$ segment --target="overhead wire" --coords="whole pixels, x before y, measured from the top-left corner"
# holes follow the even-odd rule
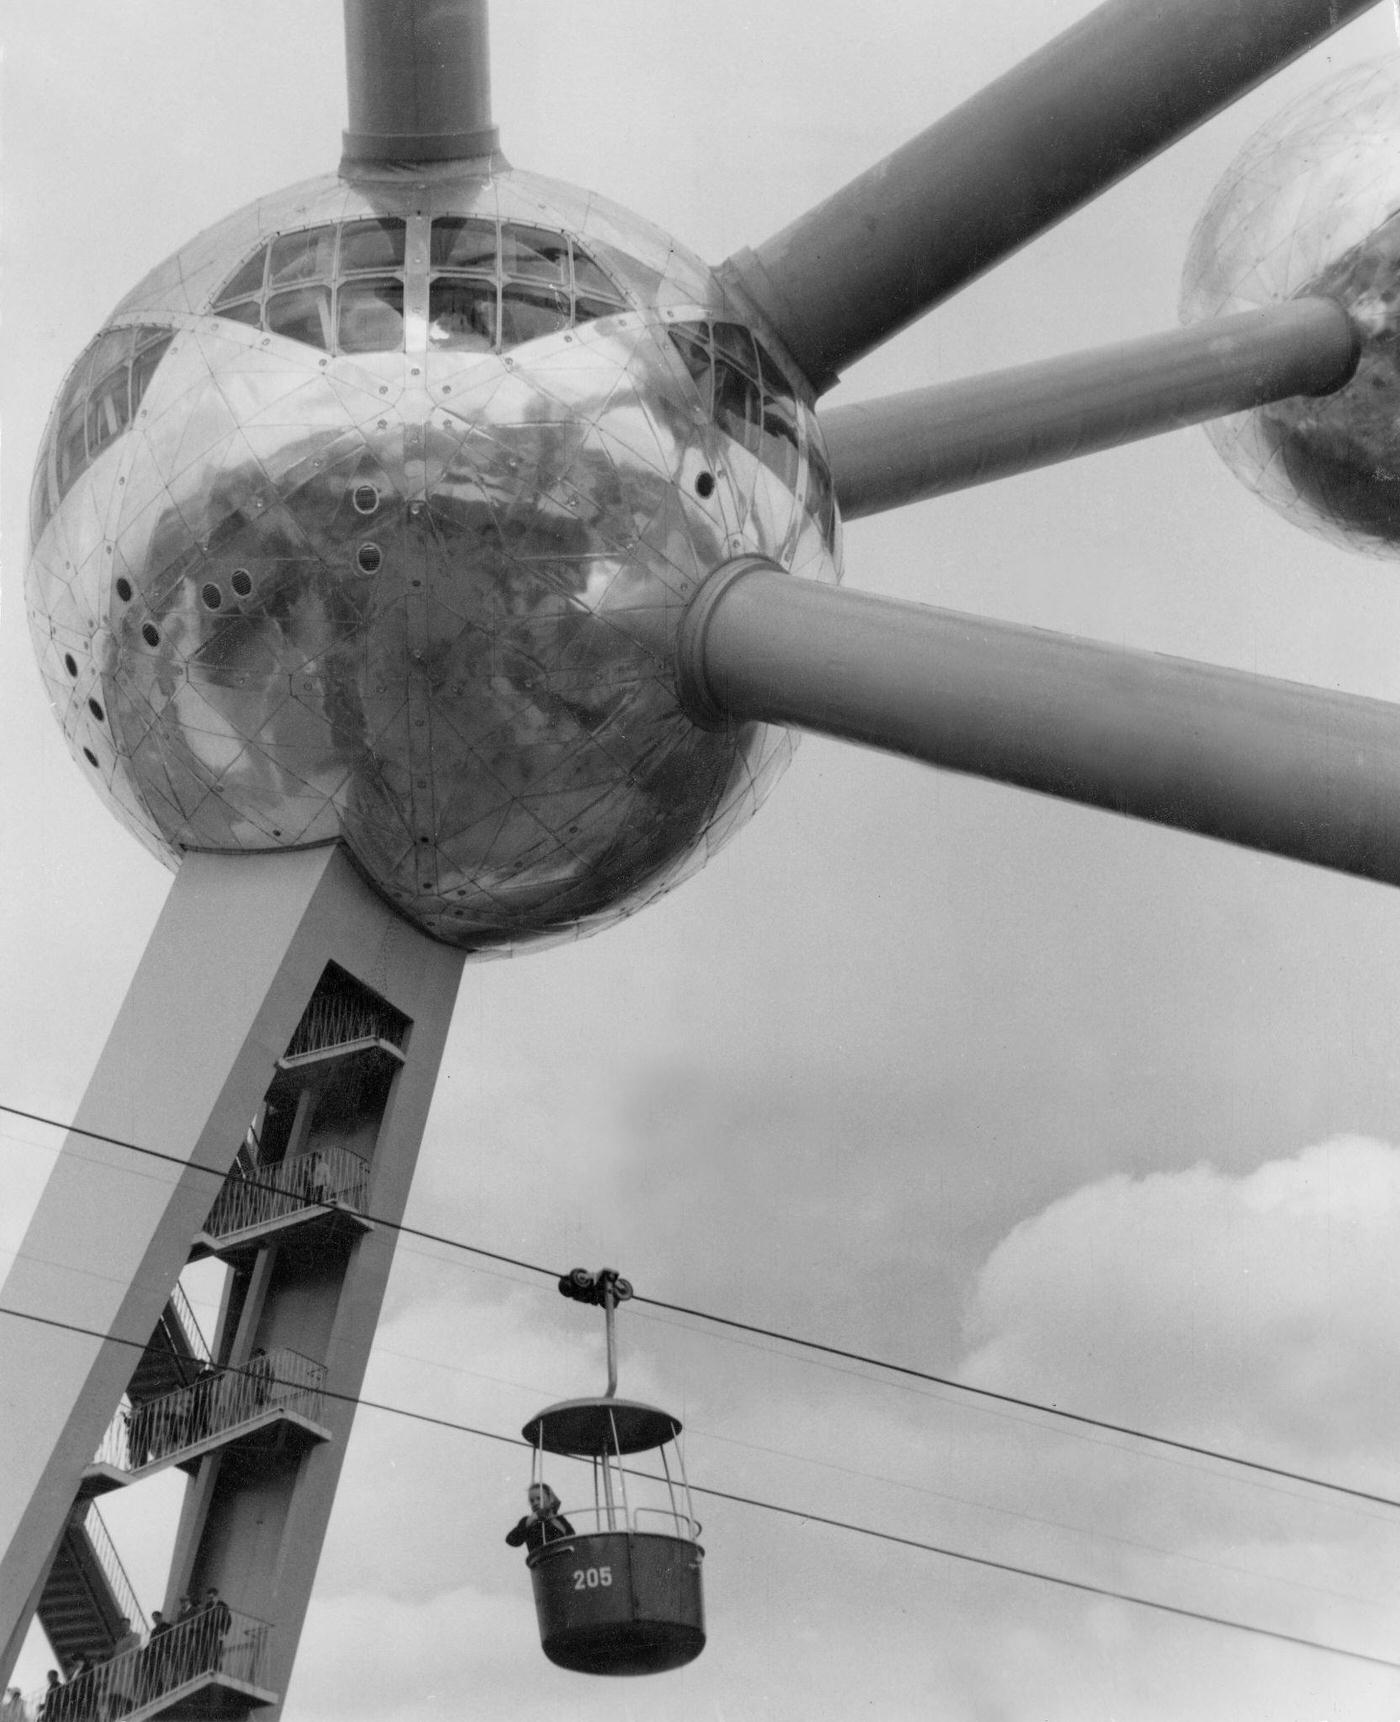
[[[709,1486],[690,1484],[691,1493],[838,1530],[987,1569],[1142,1608],[1400,1672],[1400,1662],[1365,1651],[1157,1599],[887,1531],[878,1528]],[[493,1442],[531,1450],[523,1438],[357,1395],[321,1388],[323,1396],[354,1407],[368,1409]],[[0,1304],[0,1315],[30,1322],[103,1342],[111,1342],[144,1351],[146,1342]],[[628,1467],[628,1474],[657,1481],[651,1474]],[[252,1372],[231,1365],[229,1374],[246,1375]]]
[[[863,1481],[892,1485],[904,1492],[1045,1528],[1208,1568],[1215,1572],[1264,1581],[1338,1600],[1380,1607],[1390,1606],[1390,1600],[1350,1591],[1344,1591],[1173,1548],[975,1498],[933,1488],[928,1485],[794,1453],[789,1450],[706,1431],[696,1431],[692,1425],[692,1434],[702,1433],[709,1441],[811,1466]]]
[[[833,1471],[868,1482],[897,1487],[977,1511],[1140,1550],[1168,1558],[1328,1596],[1347,1601],[1376,1604],[1376,1598],[1330,1588],[1118,1535],[1091,1526],[1055,1519],[898,1478],[837,1464],[791,1449],[750,1442],[692,1425],[691,1433],[724,1446],[735,1447]],[[376,1343],[373,1351],[379,1359],[390,1358],[454,1375],[465,1376],[519,1393],[543,1394],[545,1387],[463,1368],[436,1356],[425,1357]],[[71,1264],[48,1262],[71,1273],[117,1286],[120,1282],[112,1276]]]
[[[1091,1428],[1400,1511],[1400,1498],[1235,1453],[1005,1392],[717,1313],[636,1293],[633,1300],[646,1306],[875,1369],[894,1376],[941,1387],[977,1399],[1027,1410],[1086,1428]],[[195,1171],[222,1183],[227,1174],[129,1140],[0,1102],[0,1111],[46,1127],[75,1134],[187,1170]],[[363,1218],[402,1235],[555,1279],[560,1270],[366,1211]],[[248,1187],[285,1195],[280,1187],[248,1175],[242,1180]],[[306,1206],[334,1207],[334,1202],[307,1202]]]

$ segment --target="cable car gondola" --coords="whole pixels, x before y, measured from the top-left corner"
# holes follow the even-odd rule
[[[683,1425],[673,1415],[650,1405],[617,1398],[613,1313],[616,1303],[631,1297],[631,1286],[610,1269],[593,1276],[578,1268],[559,1283],[565,1295],[604,1307],[607,1321],[609,1378],[606,1396],[563,1401],[538,1412],[521,1431],[533,1449],[532,1492],[543,1483],[546,1453],[590,1462],[595,1500],[591,1508],[567,1507],[568,1517],[536,1539],[528,1556],[543,1653],[556,1665],[581,1673],[636,1676],[679,1668],[699,1655],[705,1643],[701,1573],[703,1555],[678,1440]],[[629,1467],[623,1461],[651,1451],[660,1455],[661,1475]]]

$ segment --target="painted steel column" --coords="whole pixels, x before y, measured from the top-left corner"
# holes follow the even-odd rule
[[[1371,6],[1377,0],[1109,0],[1017,67],[753,250],[740,251],[724,265],[727,275],[767,316],[816,387],[828,388],[845,367]]]
[[[191,855],[182,866],[75,1118],[76,1124],[173,1154],[191,1169],[144,1164],[135,1178],[131,1154],[79,1133],[67,1137],[16,1259],[0,1290],[0,1305],[23,1313],[0,1316],[0,1638],[6,1679],[25,1627],[16,1617],[54,1547],[80,1481],[187,1257],[190,1241],[210,1206],[211,1172],[225,1173],[320,972],[304,934],[332,851],[321,850],[242,861]],[[104,1342],[21,1318],[28,1314],[132,1341]]]
[[[1294,301],[1147,338],[835,409],[821,415],[842,516],[854,519],[1118,445],[1289,396],[1330,394],[1351,379],[1359,354],[1358,336],[1345,310],[1333,301],[1317,298]]]
[[[320,1418],[334,1438],[310,1448],[291,1465],[271,1460],[252,1473],[216,1454],[205,1460],[187,1490],[164,1606],[169,1610],[181,1594],[200,1595],[212,1583],[235,1610],[272,1622],[266,1684],[285,1699],[366,1369],[411,1184],[465,956],[424,936],[371,894],[347,865],[341,928],[325,957],[410,1020],[404,1058],[382,1105],[361,1093],[351,1114],[341,1093],[328,1119],[317,1105],[306,1107],[305,1134],[287,1144],[289,1154],[339,1144],[365,1156],[370,1168],[366,1209],[376,1223],[347,1250],[330,1244],[302,1251],[286,1238],[263,1247],[251,1278],[257,1281],[240,1304],[230,1298],[215,1353],[243,1364],[252,1345],[289,1348],[324,1364],[326,1397]],[[258,1713],[271,1722],[282,1714],[282,1702]]]
[[[791,577],[755,556],[729,564],[709,580],[689,607],[677,646],[678,679],[687,708],[699,722],[760,719],[834,736],[937,765],[1389,884],[1400,884],[1400,707],[1379,701],[838,589]]]
[[[255,856],[191,855],[185,859],[76,1116],[78,1126],[173,1155],[176,1165],[135,1159],[127,1150],[75,1132],[67,1137],[0,1297],[0,1352],[0,1685],[21,1646],[36,1588],[79,1485],[263,1095],[329,960],[378,989],[417,999],[411,1057],[392,1098],[394,1150],[375,1170],[374,1199],[401,1213],[463,958],[404,923],[364,884],[343,851],[326,849]],[[367,1239],[363,1257],[375,1270],[358,1288],[325,1360],[338,1391],[356,1391],[393,1242],[388,1234]],[[318,1535],[304,1547],[277,1552],[279,1608],[294,1642],[321,1543]],[[259,1558],[246,1549],[226,1551],[231,1604],[258,1616]],[[339,1439],[327,1458],[308,1468],[305,1499],[324,1523],[344,1447]],[[118,1338],[104,1341],[53,1326],[52,1321]]]
[[[344,172],[358,164],[431,161],[488,156],[498,147],[491,112],[487,0],[344,0],[349,127],[344,134]]]

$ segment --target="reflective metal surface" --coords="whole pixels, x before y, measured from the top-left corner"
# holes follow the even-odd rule
[[[1217,421],[1207,428],[1214,444],[1238,476],[1281,514],[1327,538],[1360,550],[1394,556],[1400,543],[1400,67],[1394,57],[1350,69],[1291,106],[1254,137],[1224,177],[1194,233],[1183,284],[1182,313],[1187,321],[1313,295],[1332,297],[1348,311],[1363,343],[1356,374],[1348,387],[1323,398],[1296,397]]]
[[[722,268],[789,339],[794,357],[824,391],[846,368],[914,319],[926,313],[1369,7],[1373,0],[1101,0],[1068,29],[754,249],[740,250]],[[1019,14],[1034,31],[1035,11],[1022,5]]]
[[[825,411],[819,416],[831,455],[842,519],[849,520],[1062,461],[1289,396],[1335,390],[1352,377],[1358,354],[1352,320],[1331,298],[1302,298],[1196,324],[1192,327]]]
[[[706,267],[652,227],[592,196],[507,169],[476,177],[447,165],[309,182],[238,212],[156,270],[117,307],[106,329],[143,333],[88,349],[55,408],[36,481],[29,597],[40,666],[74,755],[130,829],[167,859],[187,849],[257,851],[343,839],[378,890],[433,936],[481,953],[579,936],[639,907],[700,866],[756,809],[792,750],[788,735],[749,723],[719,734],[694,727],[676,703],[669,645],[683,605],[710,570],[738,552],[758,552],[807,577],[835,580],[840,549],[828,472],[800,375],[765,331],[750,333]],[[386,274],[363,306],[360,251],[377,230],[395,234]],[[310,274],[301,308],[280,304],[280,258]],[[148,330],[174,335],[135,386]],[[490,260],[460,240],[493,231]],[[457,300],[491,300],[475,326]],[[315,243],[270,241],[319,228]]]

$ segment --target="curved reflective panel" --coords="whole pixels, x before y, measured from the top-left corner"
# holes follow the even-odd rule
[[[593,197],[518,172],[471,178],[449,167],[300,185],[228,218],[138,285],[79,363],[54,412],[37,487],[29,591],[40,665],[73,752],[121,818],[160,855],[191,849],[254,851],[344,839],[375,886],[435,937],[484,953],[581,935],[637,908],[696,869],[752,814],[790,755],[790,737],[752,724],[722,734],[694,728],[675,700],[669,645],[683,605],[708,573],[735,554],[756,551],[807,577],[836,578],[840,531],[806,386],[766,330],[751,331],[705,267],[650,226]],[[82,462],[59,481],[65,434],[81,436]]]
[[[1241,479],[1286,517],[1337,543],[1390,556],[1400,547],[1400,69],[1392,57],[1350,69],[1289,107],[1251,140],[1219,185],[1193,235],[1183,286],[1182,315],[1189,321],[1316,294],[1333,298],[1346,307],[1361,340],[1360,362],[1351,384],[1331,396],[1291,398],[1214,422],[1206,428],[1218,450]]]

